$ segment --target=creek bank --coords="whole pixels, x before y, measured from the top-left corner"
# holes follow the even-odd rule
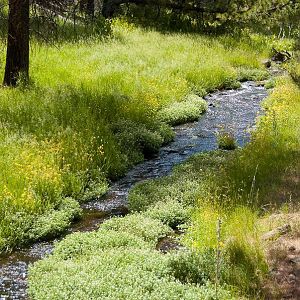
[[[184,161],[189,157],[196,153],[214,150],[217,146],[216,134],[222,129],[230,130],[234,135],[238,145],[242,146],[249,141],[250,134],[249,131],[253,126],[256,118],[260,111],[260,102],[267,96],[267,92],[264,87],[258,86],[253,82],[244,82],[238,90],[219,91],[206,97],[206,101],[210,104],[207,112],[198,122],[182,125],[175,128],[176,134],[174,142],[160,150],[158,157],[147,160],[134,168],[123,178],[114,184],[112,186],[106,195],[99,199],[83,204],[84,214],[83,220],[74,225],[69,231],[69,233],[80,231],[92,231],[96,229],[98,225],[114,215],[123,215],[128,212],[127,207],[128,193],[130,189],[134,184],[150,179],[161,177],[169,174],[173,166]],[[29,264],[41,259],[50,253],[53,248],[53,241],[50,242],[38,243],[27,249],[17,251],[10,255],[0,259],[1,266],[0,267],[0,299],[27,299],[27,272]]]
[[[300,221],[300,216],[298,212],[293,213],[286,213],[274,214],[266,218],[262,221],[272,228],[275,226],[280,225],[280,226],[270,231],[269,234],[276,232],[276,236],[272,234],[272,239],[267,241],[265,247],[268,262],[270,269],[270,275],[264,283],[264,290],[269,299],[287,299],[294,300],[299,299],[300,295]],[[289,230],[281,230],[285,228],[289,228]]]

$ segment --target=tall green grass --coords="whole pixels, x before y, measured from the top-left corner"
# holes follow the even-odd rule
[[[300,172],[300,89],[288,78],[283,78],[277,81],[277,86],[263,105],[266,110],[266,115],[261,118],[258,123],[258,129],[252,136],[251,143],[243,149],[237,152],[234,158],[226,167],[228,191],[232,198],[239,202],[246,203],[254,207],[261,208],[267,206],[279,207],[286,202],[292,202],[296,205],[299,200],[299,185],[297,182]]]
[[[213,38],[197,35],[162,34],[152,31],[146,31],[116,20],[113,25],[113,37],[105,41],[93,39],[81,39],[75,43],[65,42],[55,46],[31,42],[31,84],[25,87],[21,84],[17,89],[0,88],[0,153],[2,166],[0,172],[0,249],[10,248],[21,242],[27,227],[32,227],[32,217],[59,207],[62,198],[68,196],[77,199],[87,199],[84,193],[88,190],[88,197],[97,196],[104,192],[107,186],[107,178],[114,179],[122,175],[131,166],[157,151],[162,144],[173,138],[169,128],[157,115],[162,108],[171,107],[176,102],[189,99],[189,95],[202,95],[215,89],[235,87],[241,70],[262,69],[260,61],[267,55],[268,49],[265,42],[245,39],[240,42],[229,36],[218,38]],[[22,224],[17,226],[20,238],[14,241],[12,229],[16,214],[22,212]],[[4,50],[0,58],[3,66]]]
[[[175,168],[172,175],[161,179],[144,182],[135,186],[129,195],[129,207],[136,211],[143,211],[165,222],[169,220],[180,220],[176,225],[186,223],[183,227],[187,229],[181,240],[184,245],[199,254],[213,253],[214,260],[217,256],[217,251],[221,252],[219,264],[220,271],[218,285],[226,284],[240,293],[251,298],[263,298],[262,286],[264,278],[268,275],[268,269],[264,253],[264,244],[261,238],[262,234],[266,229],[260,225],[260,217],[266,213],[272,213],[274,209],[299,205],[300,143],[300,88],[288,77],[277,79],[275,88],[263,104],[266,110],[264,115],[258,120],[256,131],[252,133],[251,142],[243,148],[230,153],[222,151],[196,155],[180,166]],[[210,267],[216,273],[216,261],[212,260],[201,266],[205,270]],[[180,271],[189,270],[190,260],[188,260]],[[176,208],[179,204],[182,208],[179,214]],[[221,271],[225,264],[227,272]],[[157,207],[162,207],[158,212]]]

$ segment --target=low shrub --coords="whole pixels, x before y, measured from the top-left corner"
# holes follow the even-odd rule
[[[6,252],[10,251],[16,247],[22,245],[26,242],[27,235],[26,233],[30,228],[36,217],[33,213],[31,214],[23,209],[19,209],[19,212],[12,211],[8,211],[6,208],[6,215],[0,221],[2,228],[0,232],[0,252]]]
[[[46,210],[42,213],[38,214],[35,212],[30,213],[24,209],[18,212],[10,211],[12,212],[6,211],[6,217],[1,219],[0,223],[4,229],[0,233],[0,251],[8,251],[19,245],[23,246],[36,241],[54,238],[64,232],[70,225],[73,220],[80,218],[82,210],[81,209],[78,202],[70,198],[61,199],[61,203],[56,209],[52,208]],[[8,227],[6,222],[11,222]]]
[[[96,198],[99,198],[105,194],[108,190],[109,186],[107,180],[106,180],[102,178],[98,178],[98,180],[93,180],[89,181],[88,186],[85,190],[82,196],[79,200],[79,202],[86,202]]]
[[[180,102],[176,102],[164,108],[159,111],[158,116],[159,120],[173,126],[181,124],[198,120],[202,113],[207,109],[207,105],[206,101],[196,95],[189,95],[184,101]]]
[[[195,251],[191,250],[184,250],[172,253],[169,258],[168,262],[171,274],[182,283],[188,283],[193,284],[204,285],[208,282],[214,282],[216,274],[215,275],[216,261],[216,254],[214,250],[209,249],[204,252]],[[223,261],[221,267],[222,269],[221,274],[226,269],[226,265]]]
[[[64,198],[62,202],[57,210],[52,210],[45,213],[44,215],[38,216],[26,234],[27,238],[26,241],[29,242],[53,238],[63,233],[70,225],[73,220],[81,216],[82,210],[79,204],[76,200],[69,198]]]
[[[129,207],[131,211],[144,211],[156,203],[161,201],[164,202],[174,201],[181,202],[185,205],[193,204],[195,202],[196,196],[199,192],[204,186],[196,179],[191,176],[191,178],[182,176],[184,177],[180,178],[175,176],[172,176],[157,180],[151,180],[141,183],[137,184],[130,192],[128,200],[129,202]]]
[[[112,124],[112,129],[124,154],[125,152],[127,156],[132,164],[142,161],[144,157],[149,157],[158,152],[160,148],[165,142],[169,142],[170,138],[170,134],[166,128],[158,125],[153,130],[147,129],[145,125],[136,123],[128,120],[121,120]]]
[[[166,202],[161,201],[156,203],[152,206],[147,209],[143,214],[144,215],[161,221],[172,228],[177,228],[177,226],[185,223],[189,221],[190,219],[191,211],[191,207],[186,207],[181,203],[177,201],[173,200],[170,200]]]
[[[76,299],[99,299],[108,300],[131,299],[156,300],[158,299],[175,300],[188,300],[213,299],[215,294],[214,287],[208,284],[201,287],[189,284],[182,284],[173,277],[169,275],[168,256],[162,254],[156,251],[135,249],[135,250],[114,249],[110,250],[100,251],[96,256],[86,256],[75,259],[64,260],[58,259],[55,255],[37,263],[30,270],[30,278],[29,293],[32,299],[39,300],[44,300],[49,299],[54,300],[63,299],[67,300]],[[234,299],[229,292],[220,288],[218,299]]]
[[[158,126],[158,131],[160,135],[163,139],[163,144],[165,145],[173,141],[175,137],[175,133],[171,127],[167,124],[165,123],[161,123],[159,127]]]
[[[122,232],[126,232],[134,235],[145,240],[150,243],[155,243],[159,238],[163,237],[172,232],[172,229],[166,225],[164,225],[161,221],[150,218],[137,213],[133,214],[123,217],[116,217],[109,220],[102,224],[100,230],[112,230]]]
[[[55,257],[66,260],[71,258],[73,259],[88,255],[93,256],[98,255],[104,250],[115,248],[132,249],[130,248],[139,249],[151,249],[150,245],[141,238],[126,232],[110,230],[100,230],[96,232],[84,233],[75,233],[68,236],[63,240],[56,244],[54,251]]]
[[[149,157],[153,155],[154,154],[158,153],[160,148],[164,142],[163,138],[160,134],[156,132],[152,132],[149,130],[145,129],[137,132],[138,138],[138,142],[140,146],[142,153],[146,156],[144,157]]]

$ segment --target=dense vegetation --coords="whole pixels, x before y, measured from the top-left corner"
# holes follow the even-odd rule
[[[118,179],[136,164],[156,155],[161,147],[174,139],[173,126],[198,120],[208,107],[204,96],[216,90],[239,88],[241,81],[252,80],[271,88],[269,95],[262,105],[266,113],[259,118],[249,144],[240,149],[229,132],[218,136],[220,150],[197,154],[175,168],[169,176],[140,183],[132,188],[129,195],[129,214],[124,217],[114,217],[106,221],[95,232],[70,234],[55,245],[54,253],[30,267],[29,292],[32,299],[217,299],[264,298],[264,280],[270,275],[264,249],[268,243],[261,236],[278,224],[267,227],[260,220],[273,212],[298,210],[300,162],[300,92],[299,15],[300,9],[297,1],[269,1],[219,1],[212,7],[205,1],[189,2],[179,8],[180,1],[147,1],[142,5],[137,1],[104,1],[103,9],[111,19],[104,19],[96,9],[92,11],[88,0],[79,4],[57,0],[47,1],[39,0],[32,3],[31,20],[30,79],[19,78],[16,87],[3,86],[0,90],[0,253],[11,251],[18,247],[59,236],[75,221],[82,217],[81,203],[105,194],[111,182]],[[291,60],[280,65],[283,74],[275,79],[262,62],[279,51],[285,51]],[[176,244],[176,249],[166,254],[158,251],[158,245],[166,237]],[[1,1],[1,35],[6,36],[7,1]],[[0,61],[6,61],[2,51]]]
[[[224,36],[213,39],[205,36],[172,34],[167,36],[153,31],[147,31],[116,21],[114,25],[114,37],[106,41],[89,40],[89,42],[67,43],[61,44],[59,48],[40,45],[32,41],[31,68],[31,86],[20,86],[15,89],[5,88],[1,90],[1,165],[0,244],[2,249],[10,248],[28,241],[28,233],[36,220],[36,216],[60,208],[63,197],[71,197],[80,201],[97,196],[106,191],[108,178],[114,179],[123,174],[132,165],[157,152],[160,146],[172,139],[173,134],[168,124],[172,125],[198,118],[205,107],[199,98],[211,90],[238,86],[238,79],[244,79],[255,77],[259,80],[267,76],[260,62],[268,53],[270,40],[248,35],[238,41],[230,36]],[[67,214],[69,219],[63,223],[68,224],[72,215]]]
[[[261,236],[268,229],[259,222],[259,214],[263,204],[279,205],[291,201],[296,205],[299,198],[299,192],[296,184],[286,185],[286,178],[292,174],[299,174],[300,169],[299,152],[300,146],[299,135],[300,89],[288,78],[279,79],[275,89],[264,103],[268,113],[259,121],[259,126],[250,144],[234,153],[220,151],[195,155],[183,165],[176,167],[171,176],[137,185],[131,192],[129,200],[130,209],[137,212],[123,218],[114,218],[104,223],[97,232],[73,234],[57,244],[53,255],[36,265],[31,271],[31,294],[38,299],[61,299],[69,294],[83,300],[86,294],[93,298],[118,299],[134,295],[138,298],[149,299],[207,299],[215,296],[215,290],[211,283],[215,281],[216,251],[220,246],[222,255],[218,293],[218,299],[233,299],[239,296],[262,297],[261,291],[263,280],[267,273],[267,269]],[[180,237],[180,242],[187,247],[184,251],[172,252],[166,255],[156,251],[155,247],[159,238],[171,233],[177,226],[187,228],[186,233]],[[220,240],[215,232],[218,219],[222,220]],[[270,143],[276,148],[270,150]],[[108,275],[110,284],[106,279]]]

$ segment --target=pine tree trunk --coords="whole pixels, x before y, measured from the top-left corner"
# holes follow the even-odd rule
[[[11,86],[16,86],[17,83],[21,78],[28,82],[29,76],[29,0],[9,0],[9,9],[8,30],[7,49],[6,64],[4,80],[4,85]]]

